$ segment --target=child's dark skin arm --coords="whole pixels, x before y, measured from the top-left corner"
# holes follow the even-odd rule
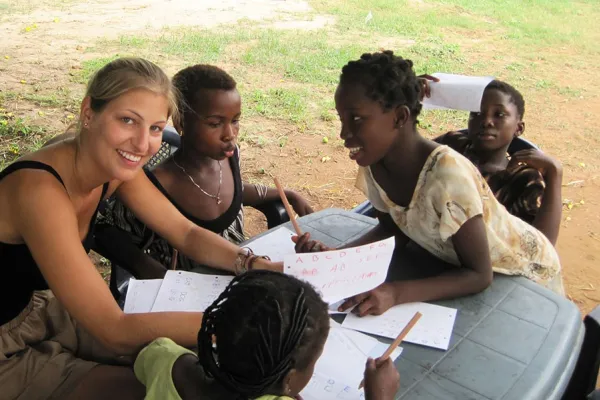
[[[362,293],[347,300],[339,307],[342,311],[358,304],[354,311],[361,316],[372,314],[380,315],[394,305],[412,302],[428,301],[459,297],[480,292],[491,284],[493,275],[485,226],[482,216],[480,215],[472,218],[463,224],[451,240],[461,263],[461,266],[434,277],[424,279],[388,282],[368,292]]]
[[[361,246],[372,243],[377,241],[386,239],[395,235],[395,248],[397,249],[405,247],[409,239],[397,226],[392,219],[389,214],[377,211],[376,215],[379,221],[377,225],[362,236],[347,244],[336,249],[331,248],[316,240],[310,240],[310,233],[305,233],[299,237],[295,236],[292,239],[296,244],[295,248],[297,253],[337,250]]]
[[[533,168],[539,170],[543,177],[546,185],[541,205],[532,224],[537,229],[545,235],[553,245],[556,245],[559,232],[562,213],[562,197],[561,193],[562,177],[562,167],[559,162],[546,154],[538,150],[532,149],[517,152],[511,156],[511,160],[507,168],[519,163],[524,163]]]
[[[95,239],[98,250],[101,254],[108,257],[114,262],[132,274],[137,279],[163,279],[167,270],[162,264],[145,253],[136,246],[126,232],[114,226],[97,226],[96,229]]]
[[[244,183],[243,198],[243,204],[247,206],[258,206],[271,201],[280,199],[278,191],[274,188],[268,188],[264,199],[261,198],[254,184]],[[291,190],[284,190],[286,196],[290,204],[298,215],[302,216],[313,213],[314,211],[306,199],[305,199],[298,193]]]

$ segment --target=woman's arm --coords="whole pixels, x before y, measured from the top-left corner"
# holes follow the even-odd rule
[[[244,183],[243,198],[243,204],[245,205],[254,207],[259,206],[267,202],[279,200],[280,198],[278,191],[274,188],[269,187],[262,185],[257,185]],[[290,204],[299,216],[303,216],[314,212],[307,200],[303,198],[300,194],[294,191],[285,189],[284,192]]]
[[[434,277],[423,279],[389,282],[381,285],[375,289],[353,297],[349,299],[339,308],[343,311],[357,304],[356,312],[362,316],[370,314],[380,315],[394,305],[413,302],[429,301],[459,297],[480,292],[491,284],[493,275],[485,225],[482,216],[478,215],[465,222],[451,239],[458,257],[461,262],[461,266]]]
[[[122,183],[118,188],[116,193],[120,200],[143,222],[152,230],[164,238],[174,247],[198,263],[204,265],[216,268],[235,272],[235,264],[241,251],[239,247],[212,232],[202,228],[196,225],[184,217],[166,197],[152,184],[144,173],[140,171],[132,180]],[[275,263],[262,259],[257,259],[254,265],[255,269],[269,269],[281,271],[283,267],[282,263]]]
[[[9,200],[11,223],[23,238],[46,281],[57,298],[70,314],[76,320],[98,340],[110,349],[121,355],[133,354],[146,344],[158,337],[169,337],[183,346],[193,346],[196,342],[197,333],[201,325],[202,313],[161,313],[125,314],[119,309],[106,284],[91,262],[83,247],[76,214],[68,195],[58,181],[51,176],[44,176],[39,173],[30,173],[16,172],[8,178],[20,178],[13,181],[15,189]]]

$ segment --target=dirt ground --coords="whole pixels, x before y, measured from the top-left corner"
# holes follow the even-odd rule
[[[314,28],[327,24],[330,18],[325,16],[302,17],[303,13],[310,13],[310,7],[303,1],[259,0],[238,1],[222,0],[216,5],[209,1],[179,0],[96,0],[80,3],[68,1],[30,0],[19,2],[21,9],[11,11],[10,18],[0,15],[0,92],[39,93],[50,94],[58,90],[68,93],[72,98],[80,98],[84,88],[69,77],[81,67],[82,60],[103,56],[90,50],[99,39],[116,37],[125,33],[157,31],[165,26],[186,25],[214,25],[234,22],[242,18],[258,20],[278,17],[287,21],[283,26]],[[552,70],[552,79],[566,83],[587,82],[580,98],[556,96],[543,98],[527,98],[527,137],[561,160],[565,166],[563,194],[565,205],[558,247],[564,268],[564,278],[568,294],[585,314],[600,302],[600,274],[597,269],[600,246],[600,186],[595,117],[600,109],[599,84],[593,80],[590,70],[568,65],[566,70]],[[285,186],[302,191],[317,209],[330,207],[351,208],[364,200],[364,196],[353,187],[356,168],[341,145],[334,138],[325,146],[319,131],[329,134],[338,130],[337,122],[322,122],[309,133],[303,132],[294,125],[253,117],[243,121],[245,126],[269,140],[259,145],[243,142],[243,169],[246,180],[270,183],[270,173],[275,171]],[[44,126],[56,134],[64,129],[77,108],[61,105],[41,108],[34,102],[21,99],[4,102],[5,110]],[[249,210],[248,234],[255,234],[266,226],[257,213]],[[569,57],[574,49],[553,49],[549,57]],[[279,147],[277,139],[285,135],[289,138],[285,147]],[[593,55],[598,66],[599,55]],[[490,58],[482,53],[482,59]]]

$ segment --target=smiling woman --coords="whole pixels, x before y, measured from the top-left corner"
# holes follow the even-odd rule
[[[236,246],[218,236],[191,223],[156,189],[141,170],[142,165],[159,149],[163,127],[175,111],[176,103],[170,81],[159,67],[143,59],[127,58],[113,61],[98,71],[91,80],[81,105],[80,120],[73,134],[22,158],[0,172],[0,268],[5,286],[0,293],[0,385],[3,397],[24,399],[35,398],[68,399],[143,398],[144,391],[130,368],[131,356],[147,343],[159,337],[168,337],[183,345],[194,346],[202,317],[202,313],[123,314],[87,255],[99,202],[114,193],[146,223],[184,253],[199,263],[239,273],[252,264],[255,268],[279,270],[282,266],[261,258],[249,263],[249,256]]]

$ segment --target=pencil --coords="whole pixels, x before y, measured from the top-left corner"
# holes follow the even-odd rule
[[[288,201],[283,189],[279,182],[277,178],[274,178],[274,182],[276,186],[278,192],[286,210],[289,216],[293,226],[298,236],[302,235],[302,232],[297,222],[295,217],[294,212]]]
[[[178,250],[174,248],[173,250],[171,264],[171,270],[176,270],[177,263],[178,257]]]
[[[411,330],[421,317],[422,315],[420,312],[416,312],[415,314],[409,322],[399,334],[397,337],[390,345],[383,355],[377,359],[377,364],[380,364],[386,361],[397,347],[399,346],[402,341]],[[364,380],[359,384],[359,389],[364,388]]]

